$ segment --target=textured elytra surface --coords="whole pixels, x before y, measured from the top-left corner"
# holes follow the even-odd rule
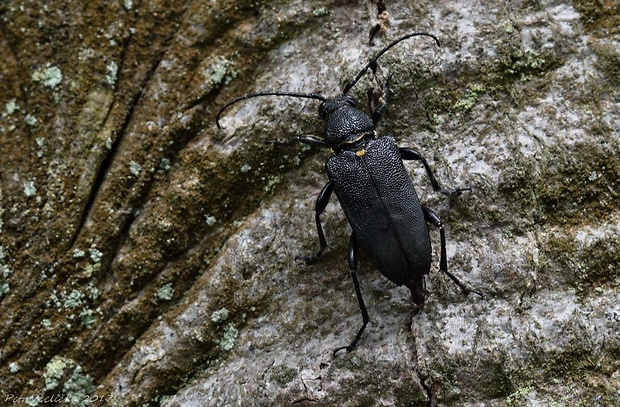
[[[283,2],[157,2],[91,3],[81,8],[47,2],[44,8],[9,1],[0,6],[0,112],[0,221],[0,391],[4,400],[34,405],[38,395],[69,394],[76,405],[90,395],[115,405],[617,405],[619,388],[618,199],[619,150],[618,109],[618,10],[610,2],[446,2],[386,3],[391,22],[386,34],[367,46],[368,34],[375,25],[377,7],[371,3]],[[330,249],[317,266],[298,265],[293,258],[318,248],[312,213],[315,197],[326,180],[323,165],[329,152],[310,154],[299,148],[263,145],[262,141],[322,131],[313,100],[254,99],[227,111],[217,132],[212,119],[220,104],[243,93],[271,89],[335,94],[386,42],[411,31],[428,31],[440,37],[442,48],[420,38],[403,43],[381,58],[379,77],[394,73],[390,104],[379,131],[394,135],[398,143],[423,152],[445,187],[472,186],[472,193],[450,200],[432,194],[422,169],[407,163],[423,203],[438,211],[447,225],[449,269],[487,296],[465,298],[434,266],[426,283],[429,293],[425,310],[415,315],[406,289],[395,287],[361,258],[360,280],[372,321],[355,352],[333,358],[332,349],[349,343],[361,321],[346,265],[347,224],[337,202],[329,205],[323,219]],[[364,108],[369,79],[352,90]]]
[[[326,165],[326,169],[340,203],[352,229],[356,236],[356,243],[373,259],[373,263],[378,270],[391,281],[398,285],[418,283],[422,275],[429,273],[431,258],[431,246],[423,212],[409,176],[402,163],[401,156],[392,138],[388,137],[380,137],[365,144],[362,157],[356,156],[360,152],[347,151],[329,159]]]

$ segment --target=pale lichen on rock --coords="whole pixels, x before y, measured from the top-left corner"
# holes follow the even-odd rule
[[[57,11],[9,1],[1,11],[0,133],[0,392],[36,402],[32,395],[61,391],[76,397],[112,396],[110,405],[192,405],[210,400],[217,405],[353,405],[617,405],[619,401],[619,244],[620,103],[618,9],[612,2],[385,2],[390,19],[385,33],[368,46],[368,35],[376,21],[376,5],[320,1],[241,2],[94,2]],[[402,34],[423,30],[439,36],[443,46],[412,40],[393,48],[352,92],[365,110],[367,91],[393,73],[387,111],[377,131],[423,153],[446,186],[470,186],[473,190],[451,200],[432,193],[421,167],[407,164],[423,203],[437,210],[446,223],[449,268],[487,296],[465,298],[434,267],[427,280],[428,300],[425,309],[415,313],[406,292],[388,283],[362,256],[359,276],[371,320],[356,352],[333,358],[332,350],[349,342],[361,319],[347,270],[347,222],[334,199],[322,217],[329,247],[321,263],[308,267],[294,260],[318,249],[313,211],[316,197],[325,182],[324,164],[329,154],[302,147],[264,143],[302,135],[320,135],[323,128],[314,101],[260,98],[229,109],[218,131],[212,119],[221,105],[239,95],[267,89],[335,95],[380,47]]]

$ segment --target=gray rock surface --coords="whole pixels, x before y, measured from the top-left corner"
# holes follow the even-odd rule
[[[620,404],[620,184],[620,11],[614,2],[386,2],[390,25],[368,45],[369,33],[379,20],[375,2],[274,1],[270,2],[130,2],[69,7],[52,2],[42,9],[10,1],[0,6],[0,109],[0,393],[3,402],[45,406],[57,395],[77,406],[95,400],[106,405],[221,406],[517,406],[558,405],[611,406]],[[426,283],[429,292],[425,309],[416,313],[406,288],[393,286],[361,255],[359,276],[371,320],[355,352],[333,356],[332,350],[349,343],[362,322],[346,263],[349,227],[335,198],[322,216],[330,248],[314,266],[296,263],[295,257],[318,249],[313,213],[315,198],[326,181],[323,165],[330,152],[263,142],[323,131],[315,101],[283,98],[255,98],[226,110],[218,131],[213,120],[219,106],[239,95],[265,89],[336,94],[385,43],[412,31],[427,31],[440,37],[442,47],[423,37],[407,40],[382,57],[377,81],[394,73],[388,111],[378,130],[423,153],[445,187],[470,186],[473,190],[453,199],[433,193],[421,165],[407,163],[423,203],[439,212],[447,227],[449,270],[487,296],[464,296],[438,269],[438,255]],[[370,73],[351,91],[365,107],[367,89],[378,84]],[[439,234],[430,229],[437,249]]]

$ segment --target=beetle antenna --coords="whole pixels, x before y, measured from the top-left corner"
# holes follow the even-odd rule
[[[283,96],[305,98],[319,100],[323,102],[328,99],[318,94],[310,94],[290,92],[281,92],[267,91],[257,93],[244,95],[236,98],[230,101],[220,108],[215,118],[217,127],[221,129],[219,121],[220,116],[227,108],[236,103],[243,100],[255,97],[266,96]]]
[[[439,47],[440,43],[437,37],[431,34],[422,32],[417,32],[405,35],[395,40],[385,47],[380,50],[375,56],[356,76],[356,77],[347,83],[342,92],[344,94],[346,94],[361,78],[367,71],[367,70],[376,65],[376,61],[386,52],[393,47],[402,41],[409,38],[416,36],[427,36],[433,38],[436,42]]]

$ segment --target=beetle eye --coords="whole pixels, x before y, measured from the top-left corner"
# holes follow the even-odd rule
[[[326,100],[319,105],[319,114],[322,119],[324,119],[326,118],[328,113],[326,105]]]

